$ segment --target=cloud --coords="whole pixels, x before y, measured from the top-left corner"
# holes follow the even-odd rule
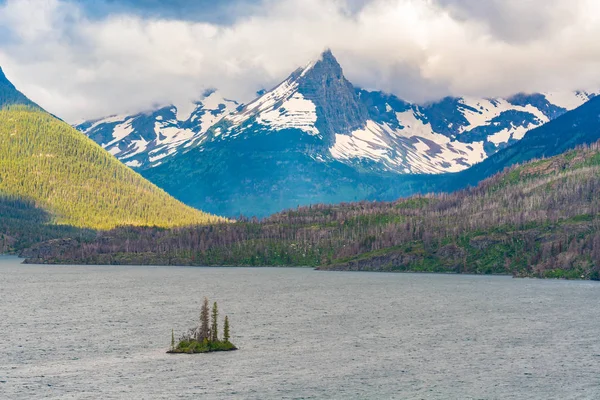
[[[448,95],[505,96],[518,92],[571,90],[600,87],[600,4],[595,0],[491,0],[484,2],[473,0],[280,0],[245,1],[245,12],[239,12],[234,20],[223,22],[192,20],[159,17],[156,13],[136,13],[129,9],[93,15],[81,3],[65,0],[7,0],[0,7],[0,32],[7,32],[0,41],[0,64],[19,88],[42,106],[69,121],[144,110],[159,104],[178,103],[194,99],[207,88],[217,87],[231,98],[247,101],[261,88],[269,88],[285,78],[291,71],[313,59],[325,48],[331,47],[352,82],[362,87],[388,91],[408,100],[424,102]]]

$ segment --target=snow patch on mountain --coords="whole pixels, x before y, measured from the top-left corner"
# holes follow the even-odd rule
[[[544,93],[545,97],[552,103],[556,105],[565,109],[570,110],[574,109],[582,105],[588,101],[595,96],[595,93],[590,93],[582,91],[577,91],[575,92],[564,92]]]
[[[152,151],[150,152],[150,156],[149,158],[150,162],[154,163],[157,161],[162,160],[167,157],[175,153],[176,151],[177,150],[172,148],[165,152],[157,151]],[[151,155],[154,154],[156,155]]]
[[[120,148],[118,146],[114,146],[108,150],[111,155],[115,156],[121,152]]]
[[[128,116],[118,115],[80,125],[79,129],[122,161],[126,161],[132,167],[150,167],[158,165],[154,161],[176,154],[180,148],[186,148],[202,141],[209,129],[228,115],[237,110],[239,103],[226,99],[218,91],[209,91],[200,101],[193,103],[187,103],[161,108],[154,111]]]
[[[594,95],[587,93],[532,95],[521,94],[509,99],[448,98],[425,106],[411,105],[391,96],[362,91],[362,97],[369,100],[371,116],[379,118],[370,120],[366,129],[352,132],[348,135],[336,135],[334,144],[329,151],[335,159],[354,165],[360,165],[362,160],[379,163],[383,169],[401,173],[432,173],[459,172],[484,160],[491,154],[524,137],[527,132],[548,122],[554,117],[582,104]],[[365,131],[377,136],[377,140],[365,137]]]
[[[257,116],[257,122],[267,125],[276,130],[280,130],[290,128],[296,128],[313,135],[318,135],[319,131],[315,126],[317,119],[316,107],[314,103],[304,98],[302,94],[294,92],[293,96],[284,102],[279,109],[264,111]]]
[[[317,116],[316,105],[311,101],[307,99],[298,91],[301,79],[316,65],[317,61],[310,63],[303,68],[296,71],[287,79],[273,89],[249,104],[240,112],[225,118],[234,126],[240,126],[254,117],[258,123],[276,131],[291,128],[296,128],[312,135],[318,135],[320,131],[316,128]]]
[[[177,121],[185,121],[189,120],[194,112],[197,108],[197,103],[191,102],[185,102],[187,103],[183,103],[174,105],[174,106],[176,110],[175,116]]]
[[[439,173],[443,171],[452,172],[457,172],[484,160],[486,156],[482,141],[466,143],[457,140],[453,140],[447,136],[434,132],[430,124],[423,122],[423,116],[419,113],[411,110],[396,114],[399,123],[403,128],[395,131],[396,135],[413,140],[413,146],[417,152],[413,155],[413,165],[406,167],[414,173]]]
[[[189,129],[182,129],[174,125],[173,121],[168,121],[163,123],[157,121],[154,126],[154,130],[157,139],[155,141],[156,145],[165,145],[169,148],[176,147],[183,142],[189,140],[197,134],[195,132]]]
[[[345,160],[357,157],[368,159],[375,161],[380,161],[384,160],[392,164],[396,164],[395,160],[388,156],[388,150],[392,149],[384,140],[385,134],[383,128],[378,124],[373,121],[368,121],[367,125],[364,129],[356,130],[351,135],[335,134],[335,144],[330,150],[331,155],[338,160]]]
[[[396,113],[396,117],[400,125],[405,128],[395,131],[396,135],[406,137],[419,137],[436,142],[445,143],[450,141],[450,139],[444,135],[439,134],[434,132],[430,123],[423,122],[422,115],[411,110],[400,113]],[[417,118],[418,116],[422,118]]]
[[[204,112],[198,117],[198,112],[192,117],[191,122],[194,122],[197,118],[201,119],[199,133],[204,134],[213,126],[225,117],[235,112],[239,105],[240,104],[235,101],[224,98],[218,91],[213,91],[208,96],[203,99],[202,104],[199,108]]]
[[[115,127],[112,134],[113,140],[106,144],[106,147],[109,147],[114,144],[120,141],[126,137],[134,131],[131,120],[127,120],[127,121],[120,124]]]
[[[142,163],[137,160],[132,160],[134,161],[129,161],[125,162],[125,166],[126,165],[132,168],[140,167]]]
[[[519,106],[513,105],[504,99],[485,99],[463,98],[458,101],[468,107],[460,110],[469,122],[470,126],[462,129],[467,132],[475,128],[486,124],[490,122],[495,118],[508,111],[519,111],[529,113],[535,116],[540,122],[540,124],[548,122],[549,118],[545,114],[535,107],[531,105],[524,106]],[[478,110],[473,111],[472,109]]]
[[[81,131],[84,133],[87,133],[92,131],[99,126],[105,124],[109,124],[123,122],[127,119],[131,117],[127,115],[114,115],[105,118],[93,121],[89,127]]]
[[[502,143],[506,143],[510,140],[513,135],[514,132],[512,132],[508,129],[505,129],[501,131],[488,137],[488,140],[496,145],[498,145]]]
[[[404,173],[427,173],[458,172],[473,164],[483,161],[486,156],[483,142],[464,143],[433,132],[430,124],[424,122],[412,111],[397,113],[398,122],[404,127],[399,129],[395,129],[386,124],[382,124],[369,120],[365,129],[356,130],[349,135],[335,134],[335,144],[330,149],[331,156],[340,161],[346,161],[352,164],[360,164],[362,160],[374,161],[383,165],[385,170]]]
[[[248,105],[246,107],[241,113],[227,118],[229,120],[234,124],[241,124],[256,114],[259,114],[263,112],[268,112],[275,108],[275,104],[281,104],[293,96],[298,85],[297,82],[288,79],[282,83],[273,90],[267,93]]]
[[[141,138],[137,140],[132,140],[130,145],[129,145],[127,153],[123,156],[122,155],[122,159],[129,159],[145,152],[149,145],[149,142],[144,139],[145,138]]]

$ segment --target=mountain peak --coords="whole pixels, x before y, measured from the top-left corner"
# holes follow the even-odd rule
[[[317,127],[324,136],[331,139],[337,134],[346,134],[364,127],[369,116],[366,107],[360,102],[353,86],[345,77],[341,66],[331,51],[327,49],[321,54],[321,59],[305,68],[301,73],[298,79],[298,91],[308,100],[312,101],[316,105],[318,118]]]
[[[329,64],[333,64],[341,67],[338,62],[332,51],[328,47],[321,55],[321,61]]]
[[[336,58],[330,49],[328,49],[321,53],[319,58],[312,61],[307,65],[303,68],[299,68],[295,73],[302,77],[312,71],[321,72],[325,70],[329,72],[335,72],[335,74],[339,76],[343,75],[343,71],[341,66]]]
[[[335,134],[347,134],[366,127],[368,112],[365,105],[361,103],[354,87],[344,76],[342,67],[329,49],[322,53],[320,58],[311,62],[303,68],[298,68],[287,79],[246,106],[239,113],[227,119],[236,126],[248,121],[253,116],[259,116],[258,120],[272,127],[287,128],[296,126],[301,130],[313,135],[321,135],[327,145],[332,145],[335,141]]]

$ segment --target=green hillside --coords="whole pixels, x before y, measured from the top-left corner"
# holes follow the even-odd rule
[[[332,270],[439,272],[490,274],[511,274],[523,276],[600,279],[600,143],[587,147],[581,147],[558,156],[513,167],[482,182],[477,187],[450,194],[411,197],[392,202],[368,202],[302,207],[274,215],[262,221],[241,220],[234,224],[158,231],[149,227],[135,230],[124,228],[102,233],[100,237],[89,240],[85,238],[35,247],[25,253],[34,262],[113,264],[294,266],[309,266]]]
[[[21,199],[17,197],[0,195],[0,254],[9,253],[23,249],[41,242],[67,237],[93,238],[96,233],[92,230],[72,227],[67,225],[57,225],[51,223],[52,217],[44,210],[36,207],[34,202]]]
[[[125,166],[95,143],[67,124],[34,107],[22,105],[5,105],[0,111],[0,195],[31,202],[48,213],[52,223],[95,229],[109,229],[122,225],[172,227],[219,222],[223,220],[182,204]],[[13,91],[11,96],[21,98]]]

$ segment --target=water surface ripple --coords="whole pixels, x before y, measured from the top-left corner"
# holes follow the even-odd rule
[[[235,269],[151,267],[22,266],[16,258],[0,258],[0,398],[15,399],[205,399],[600,399],[600,283],[520,280],[503,277],[491,277],[366,273],[331,273],[300,269]],[[233,341],[242,349],[238,352],[175,357],[164,353],[170,342],[171,327],[180,333],[196,322],[201,298],[206,295],[231,317]]]

